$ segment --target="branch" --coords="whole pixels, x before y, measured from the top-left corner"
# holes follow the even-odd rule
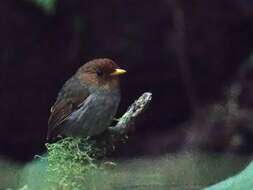
[[[131,127],[135,122],[137,117],[142,113],[143,113],[148,106],[152,98],[152,93],[148,92],[145,92],[132,104],[118,121],[116,125],[114,127],[110,127],[109,130],[110,132],[118,134],[124,134],[128,133]]]

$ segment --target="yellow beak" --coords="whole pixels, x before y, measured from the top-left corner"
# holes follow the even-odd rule
[[[115,71],[110,74],[112,76],[125,74],[127,71],[122,69],[115,69]]]

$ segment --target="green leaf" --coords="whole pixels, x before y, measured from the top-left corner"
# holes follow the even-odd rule
[[[210,187],[203,189],[206,190],[243,190],[248,190],[252,189],[253,185],[253,160],[247,167],[247,168],[237,175],[233,177],[228,178],[228,179]]]

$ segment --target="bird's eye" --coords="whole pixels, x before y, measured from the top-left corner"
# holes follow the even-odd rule
[[[97,70],[96,71],[97,76],[102,76],[103,75],[103,71],[99,69]]]

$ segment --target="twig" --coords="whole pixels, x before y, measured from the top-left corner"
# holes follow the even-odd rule
[[[136,119],[148,106],[152,98],[152,93],[148,92],[145,92],[131,105],[119,120],[115,126],[109,128],[110,132],[116,133],[119,134],[126,134],[134,123]]]

